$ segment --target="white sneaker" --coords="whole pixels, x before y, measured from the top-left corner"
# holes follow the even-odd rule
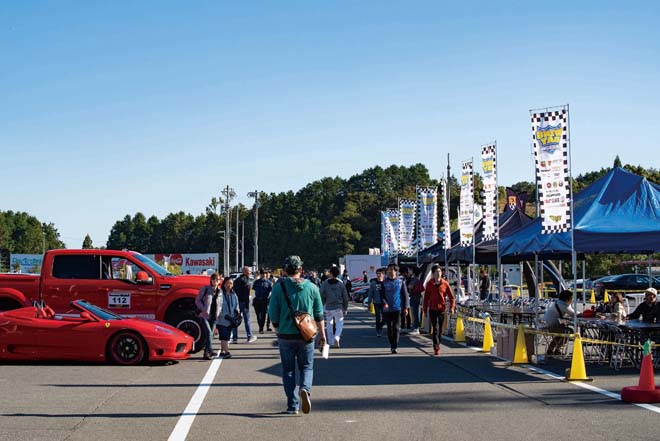
[[[413,329],[410,333],[410,335],[420,335],[420,333],[419,329]]]
[[[250,343],[251,343],[257,340],[257,337],[256,336],[252,336],[248,338],[247,342]]]
[[[304,389],[300,389],[300,399],[302,411],[305,415],[306,414],[310,413],[311,409],[311,400],[309,394],[309,392]]]

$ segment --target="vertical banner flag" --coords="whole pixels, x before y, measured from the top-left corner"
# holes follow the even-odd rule
[[[474,213],[473,162],[473,160],[462,162],[461,188],[460,193],[459,220],[460,240],[461,246],[469,246],[473,243],[474,229]]]
[[[532,111],[531,116],[539,206],[542,225],[541,234],[552,234],[570,231],[571,225],[571,207],[568,156],[567,131],[568,108],[564,106],[560,110],[540,112]]]
[[[433,245],[437,242],[437,188],[423,187],[417,187],[418,211],[417,232],[418,230],[418,249],[421,251]]]
[[[448,249],[451,248],[451,233],[450,228],[449,209],[447,193],[448,192],[447,179],[443,178],[441,180],[441,188],[443,203],[443,227],[444,245],[444,249]]]
[[[483,145],[481,154],[482,158],[483,175],[484,197],[483,220],[483,240],[492,240],[497,238],[498,234],[496,230],[496,216],[498,215],[496,206],[497,196],[496,156],[496,144]]]
[[[381,243],[380,247],[384,254],[388,254],[389,248],[388,250],[387,232],[386,217],[386,213],[385,211],[381,211]]]
[[[398,254],[399,214],[397,209],[388,209],[385,213],[385,220],[386,248],[388,256]]]
[[[406,255],[413,255],[415,251],[413,244],[415,223],[416,205],[416,201],[405,199],[399,199],[399,253]]]

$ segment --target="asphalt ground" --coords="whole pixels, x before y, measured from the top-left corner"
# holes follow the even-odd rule
[[[433,357],[430,340],[425,336],[402,336],[399,355],[390,354],[386,337],[376,338],[372,317],[361,307],[352,307],[347,318],[341,350],[332,350],[328,361],[316,356],[311,414],[291,416],[280,413],[287,407],[281,383],[279,357],[272,333],[260,335],[257,342],[247,344],[241,328],[241,343],[229,346],[234,358],[222,361],[198,410],[186,415],[192,421],[186,439],[193,440],[390,440],[475,440],[560,439],[655,440],[659,439],[660,407],[645,409],[523,367],[516,366],[445,340],[440,357]],[[124,367],[109,365],[61,363],[0,364],[0,440],[168,440],[212,363],[195,356],[177,364]],[[595,378],[590,385],[619,394],[621,387],[638,383],[638,371],[626,370],[616,373],[605,367],[587,364],[587,373]],[[560,374],[569,363],[558,361],[540,367]]]

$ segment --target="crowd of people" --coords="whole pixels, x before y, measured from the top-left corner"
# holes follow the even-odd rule
[[[313,379],[314,349],[330,345],[339,350],[351,292],[351,281],[346,272],[340,275],[339,267],[332,266],[319,277],[315,271],[303,272],[301,259],[297,256],[288,256],[278,278],[269,271],[261,270],[253,281],[250,267],[243,268],[241,276],[233,280],[217,273],[211,274],[209,285],[201,288],[195,301],[205,336],[204,358],[209,360],[219,356],[225,359],[231,358],[228,344],[238,342],[239,326],[244,325],[247,344],[257,339],[252,330],[250,319],[250,299],[256,316],[259,334],[275,330],[282,368],[282,379],[286,397],[288,414],[309,413],[311,409],[311,390]],[[366,303],[373,312],[376,337],[382,337],[385,328],[391,353],[397,354],[402,328],[414,335],[419,334],[423,315],[428,322],[435,356],[440,354],[440,337],[446,312],[455,313],[456,298],[442,268],[437,265],[432,266],[430,279],[424,284],[413,269],[392,264],[376,270],[376,277],[370,280],[365,270],[362,280],[368,287]],[[593,313],[611,317],[621,322],[627,319],[641,319],[648,322],[660,322],[660,306],[657,302],[657,292],[653,287],[645,291],[645,300],[631,314],[626,314],[625,297],[617,291],[611,295],[609,303],[594,308]],[[548,331],[562,334],[572,332],[568,320],[576,316],[572,306],[573,292],[564,289],[545,311],[544,322]],[[547,349],[548,355],[558,354],[567,341],[566,337],[554,336]],[[480,272],[480,297],[484,297],[491,287],[486,272]],[[215,330],[220,340],[220,354],[214,352],[212,343]],[[313,326],[315,337],[305,337],[304,326]]]
[[[250,267],[243,268],[241,275],[234,280],[217,273],[210,275],[209,284],[200,289],[195,301],[205,338],[204,359],[210,360],[219,356],[224,359],[231,359],[230,342],[237,343],[240,325],[244,326],[247,344],[257,340],[250,323],[250,294],[253,289],[252,303],[258,326],[258,333],[275,330],[281,359],[283,384],[287,401],[286,413],[297,414],[300,408],[305,414],[311,410],[311,389],[313,378],[314,348],[331,345],[336,349],[340,348],[344,322],[348,309],[352,282],[345,270],[341,276],[338,266],[332,266],[319,277],[315,271],[303,272],[301,259],[297,256],[288,256],[278,278],[269,271],[261,270],[253,281]],[[434,353],[440,355],[440,335],[446,310],[454,312],[456,303],[454,295],[439,266],[433,266],[431,279],[424,285],[410,268],[402,268],[400,274],[398,265],[392,264],[376,270],[376,277],[370,280],[365,270],[362,281],[369,284],[367,300],[374,310],[376,335],[380,337],[386,327],[391,354],[397,354],[402,326],[412,334],[420,334],[422,310],[430,321]],[[301,321],[315,322],[316,337],[311,339],[304,339]],[[213,351],[214,332],[220,341],[220,353]],[[301,375],[295,375],[296,367]]]

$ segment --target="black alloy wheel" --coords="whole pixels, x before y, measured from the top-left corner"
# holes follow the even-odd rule
[[[121,331],[112,337],[109,344],[109,351],[111,360],[121,365],[135,365],[140,363],[145,359],[146,351],[146,345],[140,336],[133,332],[127,331]]]

